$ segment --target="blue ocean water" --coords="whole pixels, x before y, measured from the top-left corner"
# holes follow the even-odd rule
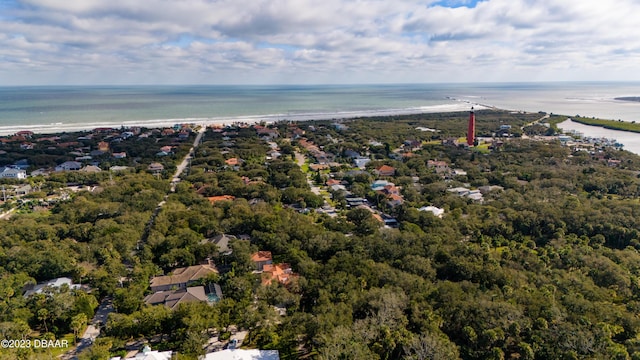
[[[153,126],[183,122],[221,123],[235,121],[260,121],[323,119],[376,115],[465,110],[477,103],[510,110],[543,111],[560,114],[589,116],[630,121],[640,120],[640,103],[613,100],[621,96],[640,96],[640,83],[478,83],[474,84],[414,84],[380,85],[252,86],[88,86],[0,87],[0,134],[8,134],[23,129],[44,132],[72,130],[106,126],[138,125]]]

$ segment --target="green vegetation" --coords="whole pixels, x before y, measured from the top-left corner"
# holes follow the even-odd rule
[[[589,118],[577,116],[571,118],[571,120],[582,124],[602,127],[608,129],[626,131],[640,133],[640,123],[632,122],[628,122],[620,120],[606,120],[593,118]]]
[[[385,228],[368,208],[347,208],[345,196],[332,191],[337,209],[335,218],[317,211],[324,200],[310,191],[306,175],[295,163],[292,150],[301,140],[279,141],[282,157],[267,161],[268,145],[249,127],[207,132],[185,176],[172,194],[167,181],[143,172],[92,179],[102,191],[83,190],[37,214],[18,214],[0,223],[0,334],[4,339],[50,335],[57,338],[78,333],[103,296],[111,296],[117,312],[110,314],[99,339],[80,359],[98,359],[124,352],[126,342],[143,339],[153,341],[152,348],[178,350],[181,358],[196,359],[210,337],[226,340],[233,326],[250,331],[242,346],[280,350],[281,358],[356,359],[627,359],[640,357],[639,283],[640,275],[640,156],[607,148],[602,153],[574,152],[556,142],[532,141],[516,137],[520,127],[539,119],[542,115],[478,111],[478,133],[491,134],[503,124],[513,125],[513,136],[488,153],[443,144],[464,134],[468,113],[432,114],[347,121],[348,130],[337,130],[327,121],[297,124],[307,139],[335,157],[330,177],[399,222],[398,228]],[[181,267],[200,263],[210,259],[221,272],[209,280],[219,283],[225,296],[216,304],[186,303],[173,310],[144,304],[151,277]],[[287,284],[262,285],[249,256],[258,249],[272,252],[275,263],[288,263],[299,276]],[[92,294],[65,288],[27,298],[22,296],[23,285],[66,275],[93,288]],[[383,164],[394,167],[394,175],[384,178],[399,187],[404,203],[392,207],[369,185],[378,178],[373,170]],[[491,187],[480,202],[448,192],[449,187]],[[234,234],[230,255],[221,254],[209,238],[219,234]],[[372,159],[364,172],[352,171],[349,149]],[[436,159],[467,174],[438,173],[428,162]],[[2,359],[29,359],[42,354],[2,350]],[[416,209],[430,204],[446,210],[442,219]],[[44,180],[43,188],[68,181],[55,175]],[[276,124],[282,138],[291,131],[289,124]],[[166,202],[147,228],[157,205],[168,194]],[[233,200],[211,202],[208,197],[231,195]],[[415,130],[418,126],[439,129],[433,132]],[[273,306],[287,310],[282,316]],[[408,147],[413,156],[402,156]],[[613,168],[607,160],[619,160]]]

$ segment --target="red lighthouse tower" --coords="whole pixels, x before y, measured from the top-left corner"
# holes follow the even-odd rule
[[[470,111],[468,127],[467,140],[467,144],[470,146],[474,146],[476,141],[475,136],[475,114],[472,107],[471,111]]]

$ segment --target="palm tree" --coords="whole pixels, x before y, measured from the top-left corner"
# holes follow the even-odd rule
[[[80,313],[72,317],[70,325],[74,332],[74,344],[77,340],[78,334],[81,329],[85,326],[87,322],[87,318],[86,314],[82,313]]]

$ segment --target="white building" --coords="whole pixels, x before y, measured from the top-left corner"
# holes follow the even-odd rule
[[[433,206],[424,206],[420,208],[419,207],[418,211],[426,211],[430,212],[435,216],[441,218],[442,218],[443,215],[445,211],[443,209]]]
[[[46,287],[55,288],[59,288],[66,284],[70,289],[78,289],[82,286],[78,284],[73,284],[72,279],[67,277],[62,277],[60,278],[53,279],[43,283],[38,284],[25,291],[24,296],[27,297],[31,295],[41,293]]]
[[[27,175],[26,171],[24,170],[19,169],[15,168],[4,168],[2,172],[0,172],[0,178],[22,179],[26,179]]]
[[[249,350],[233,349],[234,350],[228,349],[220,351],[217,352],[209,353],[202,357],[200,357],[200,360],[278,360],[280,359],[278,350],[261,350],[253,349]]]

